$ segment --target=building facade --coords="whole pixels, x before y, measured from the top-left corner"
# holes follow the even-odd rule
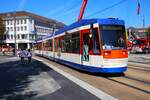
[[[17,49],[21,48],[23,49],[32,48],[33,44],[33,43],[35,40],[36,39],[46,35],[51,34],[55,31],[65,26],[64,24],[55,20],[49,19],[32,13],[24,11],[16,11],[18,12],[1,13],[0,12],[0,17],[1,17],[5,26],[5,30],[6,30],[3,37],[3,41],[0,41],[1,42],[0,44],[3,45],[11,45],[9,46],[14,47],[16,42],[16,47]]]
[[[132,33],[131,32],[138,36],[138,37],[142,38],[146,38],[147,37],[146,34],[147,30],[148,32],[148,28],[139,28],[129,27],[127,30],[128,33]]]

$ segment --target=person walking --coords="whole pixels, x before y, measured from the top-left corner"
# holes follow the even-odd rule
[[[25,55],[23,49],[21,49],[18,54],[21,60],[21,63],[24,64],[24,59]]]
[[[32,53],[30,49],[28,49],[27,58],[28,56],[28,63],[31,63],[32,55]]]

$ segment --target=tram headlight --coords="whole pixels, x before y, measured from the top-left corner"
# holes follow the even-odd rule
[[[127,55],[125,54],[128,52],[124,51],[122,53],[123,55]]]
[[[92,38],[92,34],[90,32],[89,37]]]
[[[108,53],[106,52],[103,54],[108,55]]]
[[[111,51],[105,51],[104,54],[104,56],[110,56],[111,55]]]
[[[123,52],[123,56],[124,55],[127,53]]]

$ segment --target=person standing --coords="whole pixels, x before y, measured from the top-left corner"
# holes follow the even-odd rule
[[[27,58],[28,56],[28,63],[31,63],[32,55],[32,53],[30,49],[28,49]]]

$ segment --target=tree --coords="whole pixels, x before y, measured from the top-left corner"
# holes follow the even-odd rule
[[[0,18],[0,40],[2,40],[4,35],[5,29],[5,24],[4,26],[3,21],[1,17]]]

